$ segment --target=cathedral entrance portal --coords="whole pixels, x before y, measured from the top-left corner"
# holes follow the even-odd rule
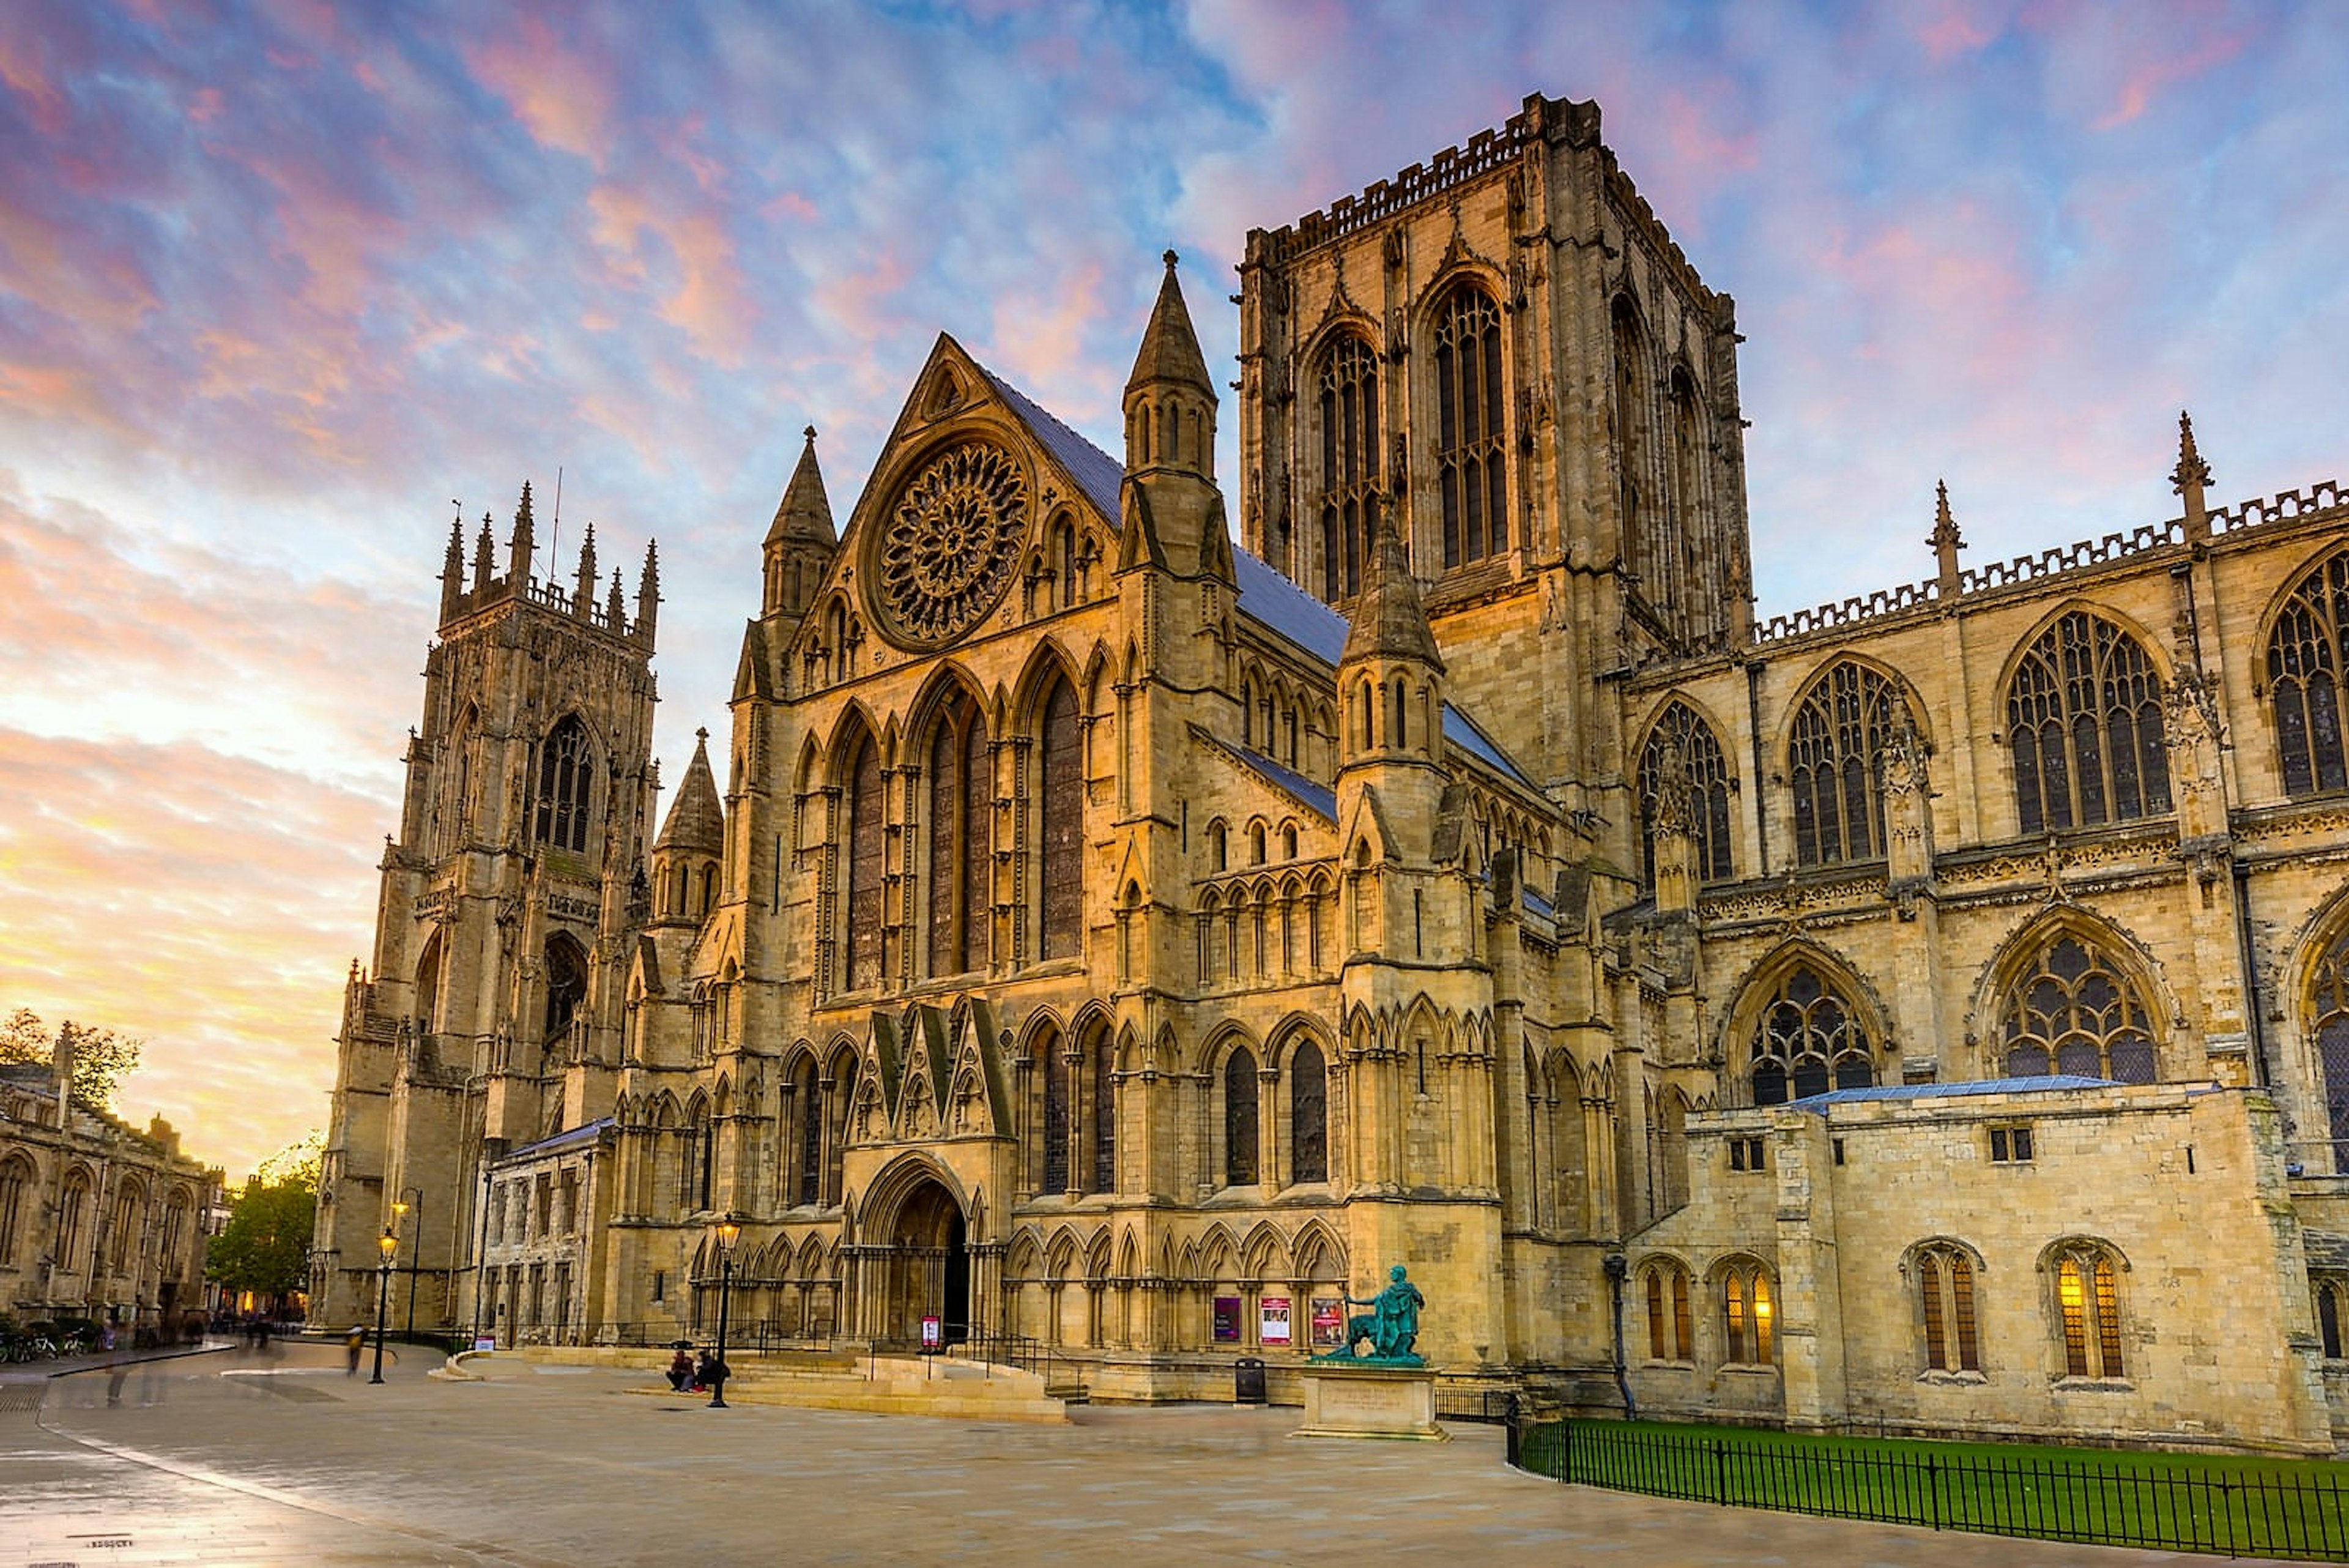
[[[936,1180],[926,1180],[902,1202],[891,1241],[887,1337],[918,1343],[925,1316],[940,1317],[947,1344],[959,1343],[970,1337],[970,1265],[964,1213],[950,1193]]]

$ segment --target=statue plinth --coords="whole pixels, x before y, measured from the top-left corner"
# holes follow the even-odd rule
[[[1424,1366],[1334,1358],[1311,1360],[1300,1366],[1304,1395],[1304,1424],[1290,1436],[1444,1441],[1451,1437],[1435,1420],[1433,1371]]]

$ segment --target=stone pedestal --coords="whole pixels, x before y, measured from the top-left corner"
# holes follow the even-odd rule
[[[1382,1438],[1444,1441],[1451,1436],[1434,1421],[1434,1373],[1428,1368],[1314,1361],[1301,1368],[1304,1392],[1304,1423],[1291,1436]]]

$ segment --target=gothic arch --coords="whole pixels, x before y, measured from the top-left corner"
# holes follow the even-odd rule
[[[1934,746],[1924,706],[1905,676],[1877,659],[1844,650],[1826,657],[1798,685],[1779,721],[1775,749],[1786,783],[1787,808],[1797,865],[1827,866],[1880,858],[1886,854],[1888,833],[1883,809],[1883,751],[1906,724],[1930,754]]]
[[[2349,708],[2349,550],[2336,545],[2316,552],[2287,577],[2261,618],[2254,680],[2271,732],[2280,792],[2290,799],[2336,791],[2349,784],[2349,755],[2344,753],[2344,708]]]
[[[910,1149],[899,1155],[882,1168],[865,1190],[860,1208],[860,1227],[870,1235],[885,1238],[895,1233],[902,1205],[926,1185],[935,1181],[966,1216],[972,1242],[983,1241],[984,1213],[952,1170],[926,1149]]]
[[[2157,1082],[2178,1076],[2171,1033],[2181,1012],[2161,981],[2158,963],[2144,945],[2109,919],[2075,906],[2054,907],[2022,924],[2002,941],[1981,971],[1966,1023],[1966,1039],[1980,1050],[1984,1076],[2000,1077],[2017,1075],[2013,1051],[2026,1043],[2022,1036],[2012,1045],[2005,1036],[2003,1012],[2016,987],[2057,958],[2057,948],[2068,940],[2082,949],[2091,963],[2079,976],[2054,975],[2058,986],[2070,991],[2075,981],[2084,986],[2107,966],[2124,993],[2106,1002],[2084,988],[2075,993],[2076,1003],[2093,1010],[2121,1009],[2102,1033],[2099,1069],[2085,1075],[2108,1076],[2112,1067],[2130,1072],[2142,1058],[2146,1075],[2121,1081]],[[2111,1046],[2133,1016],[2146,1041],[2146,1051],[2114,1060]],[[2066,1072],[2060,1050],[2053,1050],[2046,1072]],[[2066,952],[2060,961],[2067,967],[2074,961]]]
[[[1795,1099],[1826,1088],[1848,1086],[1863,1058],[1871,1085],[1879,1068],[1897,1060],[1891,1025],[1892,1012],[1860,972],[1840,955],[1806,938],[1794,938],[1761,957],[1736,985],[1733,1003],[1724,1012],[1715,1048],[1725,1078],[1739,1086],[1732,1103],[1775,1104],[1782,1101],[1756,1096],[1755,1066],[1766,1058],[1785,1069],[1784,1099]],[[1807,1076],[1778,1047],[1823,1060],[1826,1082],[1819,1084],[1816,1063]],[[1784,1015],[1785,1030],[1774,1015],[1791,1007],[1794,1014]],[[1765,1026],[1773,1047],[1764,1053]],[[1835,1014],[1823,1011],[1823,1004],[1835,1006]]]

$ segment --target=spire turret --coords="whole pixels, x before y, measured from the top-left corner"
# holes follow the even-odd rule
[[[1179,255],[1170,248],[1162,254],[1165,270],[1157,299],[1125,389],[1128,396],[1153,384],[1184,385],[1198,390],[1211,403],[1216,400],[1215,390],[1175,275]]]
[[[707,728],[696,730],[697,748],[654,845],[652,875],[657,919],[700,919],[713,909],[725,844],[725,815],[707,753]]]
[[[1355,604],[1340,666],[1370,659],[1418,662],[1443,673],[1444,665],[1428,621],[1401,539],[1393,524],[1392,499],[1382,499],[1375,526],[1371,567]]]
[[[2191,541],[2208,540],[2209,531],[2205,492],[2211,479],[2211,470],[2199,452],[2189,412],[2181,410],[2179,417],[2179,454],[2171,476],[2173,491],[2184,500],[2185,535]]]
[[[441,584],[440,618],[444,623],[454,616],[465,590],[461,506],[453,519],[440,580]]]
[[[485,511],[476,542],[472,566],[472,590],[478,592],[487,587],[492,580],[494,570],[494,545],[492,514]]]
[[[1126,493],[1122,504],[1119,571],[1149,563],[1185,577],[1234,579],[1224,505],[1214,479],[1216,400],[1176,275],[1177,255],[1169,249],[1160,291],[1124,393]]]
[[[1935,526],[1926,542],[1936,553],[1940,597],[1945,604],[1956,597],[1960,588],[1960,571],[1956,553],[1965,546],[1949,504],[1948,488],[1945,482],[1938,482]]]
[[[637,590],[635,637],[649,649],[655,639],[657,622],[657,607],[660,599],[657,545],[648,541]]]
[[[615,567],[609,577],[608,596],[605,609],[609,627],[616,634],[625,634],[626,628],[622,571]]]
[[[532,579],[532,560],[534,548],[534,524],[532,507],[531,484],[524,481],[511,535],[509,578],[516,588],[526,587]]]
[[[816,428],[811,424],[804,429],[805,444],[764,539],[762,615],[801,617],[812,600],[817,583],[836,547],[837,536],[815,450]]]
[[[573,613],[580,618],[590,618],[594,607],[597,574],[593,520],[586,524],[579,556],[573,598]]]

